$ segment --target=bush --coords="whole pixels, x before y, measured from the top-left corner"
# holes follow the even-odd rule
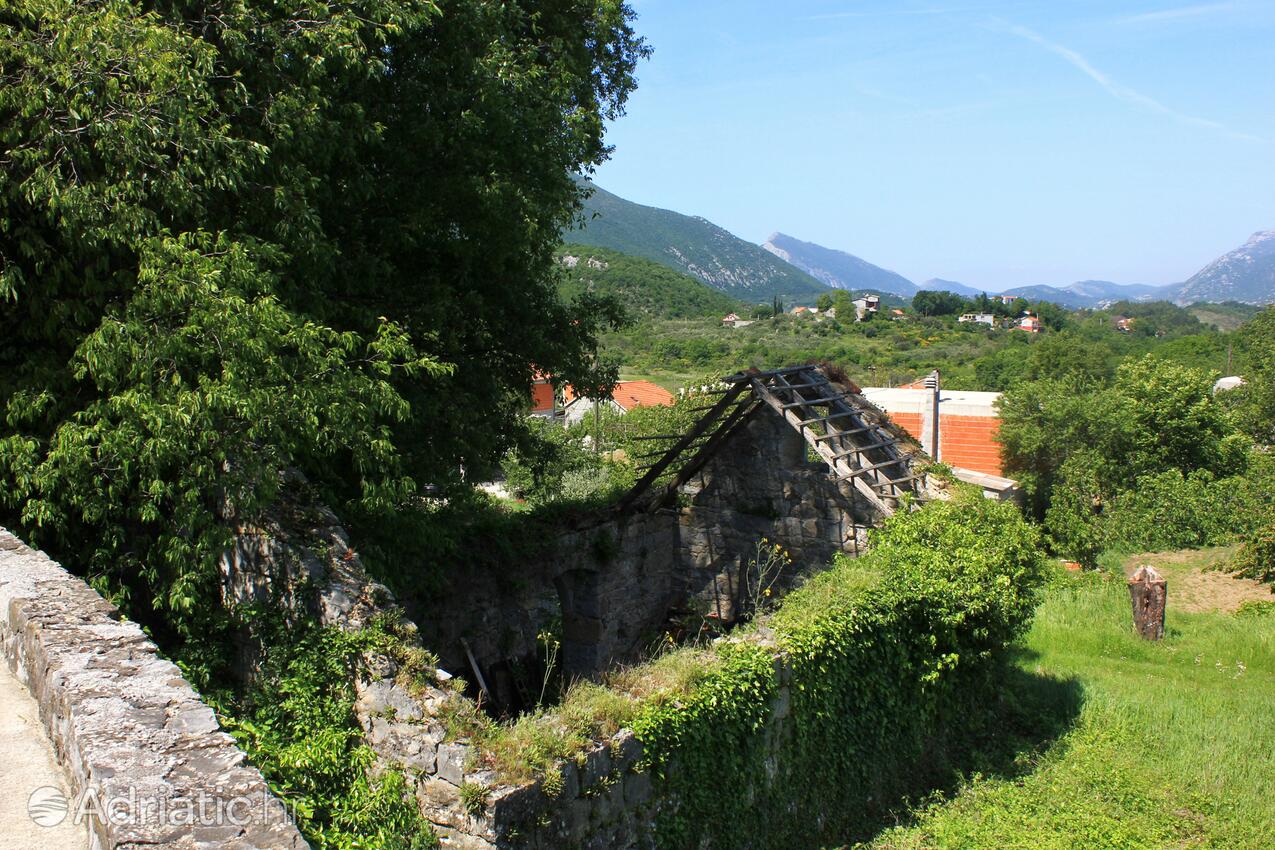
[[[285,625],[264,620],[258,625],[270,632],[257,680],[244,694],[205,694],[217,707],[220,720],[266,777],[272,791],[289,804],[300,829],[316,850],[423,850],[439,846],[434,832],[417,807],[411,781],[399,770],[374,771],[375,755],[365,743],[354,710],[353,673],[358,670],[364,653],[375,650],[400,656],[411,670],[430,661],[406,655],[394,633],[378,623],[356,634],[304,624]]]
[[[673,805],[661,806],[655,827],[658,846],[708,848],[818,846],[819,842],[844,838],[879,815],[901,794],[922,789],[942,769],[949,730],[958,738],[976,706],[989,697],[995,658],[1028,624],[1045,571],[1036,533],[1012,506],[989,502],[977,494],[894,517],[875,536],[873,550],[859,560],[845,559],[789,596],[768,623],[787,667],[788,735],[779,738],[771,716],[780,688],[775,651],[755,641],[737,640],[718,644],[719,662],[687,696],[645,706],[632,724]]]
[[[1275,516],[1268,516],[1266,523],[1249,538],[1237,554],[1232,564],[1232,568],[1237,575],[1268,583],[1275,582]]]
[[[1105,498],[1093,475],[1086,476],[1083,460],[1075,464],[1083,468],[1072,471],[1073,459],[1064,466],[1063,483],[1056,487],[1045,519],[1054,547],[1088,566],[1094,566],[1098,554],[1107,549],[1123,551],[1156,551],[1230,544],[1257,530],[1265,518],[1266,507],[1275,499],[1275,478],[1270,457],[1261,452],[1250,453],[1244,474],[1218,478],[1206,470],[1195,470],[1185,475],[1177,468],[1137,478],[1127,488]]]
[[[527,421],[528,433],[519,448],[507,454],[501,466],[511,494],[534,505],[543,505],[556,502],[604,499],[618,488],[618,483],[612,481],[611,465],[598,453],[584,445],[585,426],[569,429],[550,421],[534,418]]]

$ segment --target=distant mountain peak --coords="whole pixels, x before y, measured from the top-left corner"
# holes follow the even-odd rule
[[[800,240],[776,231],[761,247],[783,260],[797,267],[828,286],[848,290],[875,290],[909,297],[919,290],[917,286],[903,276],[872,264],[847,252]]]
[[[968,297],[975,297],[987,291],[960,282],[936,278],[932,278],[918,284],[919,289],[930,291],[946,291]]]
[[[812,302],[826,287],[810,275],[750,242],[740,239],[706,218],[638,204],[619,197],[581,178],[592,194],[584,201],[584,224],[579,230],[569,230],[563,233],[565,241],[602,247],[651,260],[694,277],[712,287],[741,300],[754,303],[768,302],[775,296],[787,299],[808,299]]]
[[[1195,303],[1205,301],[1213,302],[1232,301],[1254,304],[1275,303],[1275,230],[1265,230],[1253,233],[1244,244],[1214,260],[1175,290],[1173,299],[1180,304]]]

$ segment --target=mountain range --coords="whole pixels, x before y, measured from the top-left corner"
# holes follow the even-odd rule
[[[1245,244],[1223,255],[1174,289],[1170,298],[1179,304],[1206,302],[1238,301],[1244,303],[1275,303],[1275,229],[1254,233]]]
[[[958,282],[936,278],[932,278],[918,284],[919,289],[924,290],[951,292],[968,297],[974,297],[986,291]]]
[[[848,290],[872,290],[909,297],[920,291],[916,285],[899,274],[879,267],[849,253],[806,242],[776,231],[761,247],[783,260],[799,268],[830,287]]]
[[[759,303],[778,296],[789,303],[811,303],[830,288],[874,292],[908,298],[923,290],[946,290],[972,298],[988,289],[935,277],[919,284],[850,253],[776,232],[760,247],[737,237],[706,219],[633,203],[608,192],[581,178],[592,194],[584,203],[585,223],[581,229],[564,232],[564,241],[607,248],[651,260],[690,276],[741,301]],[[1100,307],[1119,301],[1169,300],[1182,305],[1205,302],[1275,303],[1275,229],[1254,234],[1245,244],[1218,258],[1183,283],[1159,286],[1086,280],[1064,286],[1030,285],[1006,289],[1001,294],[1053,302],[1071,309]]]
[[[583,181],[592,193],[584,202],[585,223],[582,229],[564,232],[564,241],[611,249],[657,262],[693,277],[739,300],[755,303],[768,302],[776,295],[787,301],[813,301],[828,288],[801,269],[776,257],[759,246],[741,239],[706,219],[630,202],[604,190],[588,181]]]

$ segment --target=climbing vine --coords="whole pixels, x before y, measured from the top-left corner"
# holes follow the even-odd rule
[[[1011,506],[990,503],[975,494],[892,519],[875,535],[873,551],[858,560],[846,559],[790,596],[766,623],[774,641],[747,639],[719,643],[720,662],[688,696],[643,707],[633,724],[649,767],[661,780],[663,800],[656,825],[658,846],[665,848],[778,848],[810,845],[855,835],[902,795],[932,787],[933,773],[944,763],[947,733],[960,734],[959,728],[994,682],[995,659],[1027,627],[1044,570],[1036,533]]]

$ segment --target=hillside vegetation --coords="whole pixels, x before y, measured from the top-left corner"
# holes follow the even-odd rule
[[[626,375],[639,375],[674,385],[694,375],[732,372],[746,367],[773,368],[822,358],[841,364],[860,385],[902,384],[938,368],[950,389],[1005,391],[1016,384],[1052,374],[1078,372],[1106,379],[1124,358],[1153,352],[1180,365],[1220,371],[1227,367],[1230,338],[1176,306],[1160,303],[1114,305],[1110,310],[1070,312],[1048,305],[1034,305],[1047,324],[1047,332],[1038,335],[973,323],[959,323],[956,315],[919,316],[911,312],[894,322],[882,314],[865,323],[842,318],[842,310],[834,321],[781,315],[764,319],[746,327],[728,328],[715,319],[651,320],[603,336],[604,350],[618,361]],[[1117,315],[1136,315],[1133,333],[1118,332],[1113,321]],[[1234,346],[1230,358],[1234,369],[1242,368],[1245,354],[1242,346]]]
[[[760,247],[737,237],[706,219],[633,203],[610,193],[587,181],[581,181],[592,193],[584,202],[583,227],[563,232],[564,241],[608,248],[651,260],[694,277],[740,300],[769,303],[774,296],[811,301],[827,289],[825,285],[799,269],[777,258]]]
[[[566,302],[575,302],[586,292],[616,298],[630,319],[654,319],[719,318],[733,311],[742,311],[746,308],[733,297],[710,287],[695,278],[649,260],[594,246],[568,244],[559,249],[558,256],[563,269],[558,291]]]

